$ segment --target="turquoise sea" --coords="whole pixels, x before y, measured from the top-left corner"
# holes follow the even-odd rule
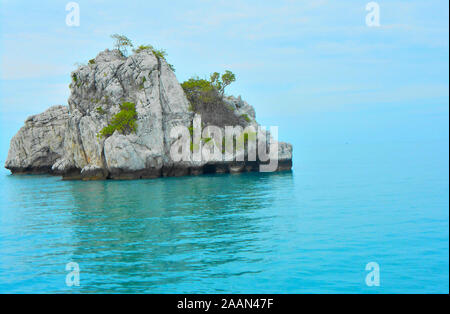
[[[440,114],[430,116],[427,123],[409,123],[390,136],[384,133],[394,127],[386,120],[382,129],[379,122],[358,123],[336,122],[330,113],[324,119],[308,117],[300,125],[288,120],[280,128],[283,137],[294,144],[294,168],[292,172],[266,174],[256,173],[156,179],[152,180],[91,182],[63,181],[55,176],[11,176],[3,169],[0,178],[0,293],[97,293],[101,292],[122,293],[449,293],[449,201],[448,118]],[[380,265],[380,287],[366,286],[366,265],[371,261]],[[80,286],[67,287],[65,265],[70,262],[78,263],[80,270]],[[425,130],[426,125],[428,131],[420,135],[415,126]],[[5,138],[3,150],[6,155],[7,143]]]

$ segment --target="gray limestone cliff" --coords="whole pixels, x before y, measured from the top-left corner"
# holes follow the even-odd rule
[[[210,172],[228,172],[257,171],[259,162],[242,162],[218,160],[214,161],[174,161],[169,152],[176,139],[170,137],[170,130],[176,126],[190,127],[195,116],[181,86],[170,67],[165,60],[154,55],[151,50],[143,50],[125,58],[116,50],[105,50],[87,64],[80,67],[72,73],[71,94],[68,100],[68,106],[55,106],[40,114],[29,117],[24,125],[12,139],[5,167],[13,173],[47,173],[61,175],[66,179],[122,179],[153,178],[163,176],[177,176]],[[225,125],[252,125],[257,127],[254,109],[240,98],[230,97],[223,99],[228,109],[202,112],[202,119],[206,125],[216,123],[221,127]],[[122,134],[116,131],[110,137],[98,137],[99,133],[120,110],[120,105],[124,102],[131,102],[135,104],[137,115],[137,131],[130,134]],[[290,144],[279,142],[278,147],[278,170],[289,170],[292,165],[292,148]]]
[[[14,173],[51,173],[53,164],[63,156],[64,152],[64,145],[63,145],[65,133],[67,129],[67,122],[69,117],[68,108],[63,106],[54,106],[40,114],[31,116],[26,119],[25,124],[12,139],[5,167],[9,169]]]

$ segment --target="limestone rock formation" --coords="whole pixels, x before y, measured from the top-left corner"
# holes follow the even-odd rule
[[[258,169],[258,162],[240,163],[220,160],[215,162],[173,161],[169,150],[176,140],[170,136],[170,130],[176,126],[191,127],[195,113],[191,111],[189,103],[171,68],[164,59],[154,55],[150,49],[144,49],[126,58],[117,50],[106,50],[101,53],[87,65],[82,66],[72,73],[71,93],[67,107],[59,106],[52,107],[43,113],[29,118],[12,140],[5,167],[16,173],[44,173],[59,174],[68,179],[127,179],[198,174],[205,172],[227,172],[254,171]],[[120,110],[120,105],[124,102],[135,103],[137,115],[137,128],[135,133],[123,134],[116,131],[110,137],[102,137],[98,134]],[[226,123],[259,126],[256,122],[254,109],[240,98],[226,97],[224,102],[232,113],[229,118],[222,118],[221,122]],[[292,148],[290,144],[278,143],[278,170],[290,169],[292,164]],[[220,113],[209,112],[206,117],[206,124],[213,121]]]
[[[5,166],[14,173],[52,173],[51,169],[54,163],[64,155],[64,139],[67,128],[67,123],[69,116],[67,107],[63,106],[53,106],[40,114],[31,116],[26,119],[25,124],[11,140],[10,148]]]

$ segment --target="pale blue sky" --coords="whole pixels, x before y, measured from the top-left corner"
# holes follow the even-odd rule
[[[367,1],[352,0],[276,1],[193,0],[189,1],[106,1],[80,0],[81,26],[77,27],[66,27],[66,1],[34,1],[0,0],[0,42],[1,46],[0,91],[1,153],[0,160],[3,164],[9,140],[29,115],[38,113],[55,104],[65,104],[69,94],[70,73],[78,62],[86,62],[103,49],[113,47],[109,34],[122,33],[131,38],[135,44],[152,44],[167,50],[169,62],[175,65],[177,78],[182,81],[193,75],[205,76],[214,71],[233,70],[239,79],[228,91],[233,94],[240,95],[256,108],[258,120],[266,125],[280,125],[280,135],[292,141],[323,139],[340,134],[342,141],[375,135],[379,139],[394,137],[413,139],[417,136],[426,136],[437,139],[448,138],[449,28],[448,1],[378,1],[381,11],[381,28],[370,28],[365,25]]]

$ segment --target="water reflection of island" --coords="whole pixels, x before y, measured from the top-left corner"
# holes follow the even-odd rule
[[[131,181],[67,182],[73,191],[73,219],[74,249],[74,259],[78,260],[83,271],[84,285],[80,286],[83,292],[139,292],[192,291],[191,283],[196,281],[196,293],[200,287],[204,287],[206,292],[212,292],[207,287],[214,279],[230,277],[260,271],[249,265],[260,262],[263,255],[271,250],[270,246],[262,246],[267,228],[273,215],[273,203],[277,201],[278,190],[293,188],[291,172],[267,174],[253,173],[237,175],[210,175],[198,177],[171,178],[143,181]],[[248,268],[236,268],[237,264],[249,264]]]

